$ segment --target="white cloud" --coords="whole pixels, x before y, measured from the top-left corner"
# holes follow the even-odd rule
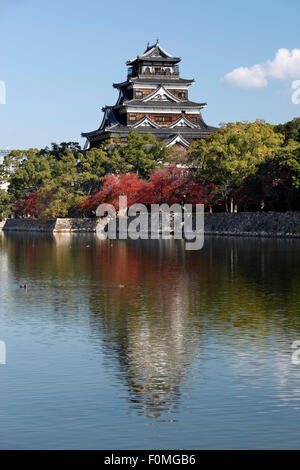
[[[273,61],[268,61],[267,64],[268,75],[273,78],[281,80],[290,79],[300,79],[300,49],[293,49],[291,52],[287,49],[279,49],[277,52]]]
[[[260,88],[265,87],[268,83],[268,78],[283,80],[290,79],[300,79],[300,49],[294,49],[290,51],[287,49],[282,48],[277,51],[273,60],[269,60],[262,64],[257,64],[249,68],[247,67],[239,67],[224,76],[224,80],[232,85],[244,88]]]
[[[267,86],[266,74],[265,70],[261,65],[257,64],[250,68],[246,67],[240,67],[235,69],[231,72],[225,75],[224,80],[236,86],[243,88],[259,88]]]

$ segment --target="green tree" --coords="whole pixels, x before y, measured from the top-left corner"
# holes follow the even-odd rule
[[[293,140],[289,140],[285,146],[280,149],[278,156],[278,160],[281,167],[284,167],[290,171],[291,177],[291,184],[296,190],[300,190],[300,142]]]
[[[77,154],[78,161],[78,165],[77,167],[82,189],[88,195],[99,189],[100,184],[104,176],[108,174],[118,174],[130,172],[130,166],[121,154],[121,149],[119,143],[104,144],[99,148],[94,148],[86,152]]]
[[[74,142],[70,141],[71,142],[62,142],[61,144],[51,143],[51,147],[49,150],[49,147],[45,147],[45,148],[40,150],[39,153],[41,155],[47,155],[51,154],[56,160],[60,160],[63,156],[67,150],[71,150],[74,154],[77,154],[80,150],[81,152],[81,147],[78,142]]]
[[[40,188],[37,195],[37,206],[39,217],[42,221],[53,220],[59,217],[74,217],[78,216],[78,207],[83,201],[84,197],[80,191],[70,191],[69,187],[65,187],[58,185],[55,187],[46,185]]]
[[[234,192],[249,176],[255,174],[259,165],[268,159],[274,158],[284,139],[282,135],[274,132],[274,127],[261,120],[258,120],[253,123],[244,122],[230,123],[217,131],[208,139],[193,143],[190,147],[189,152],[189,165],[194,168],[200,177],[204,177],[216,184],[218,191],[221,195],[228,212],[230,202],[230,211],[232,212],[234,208]]]
[[[288,143],[289,140],[294,140],[300,143],[300,117],[298,117],[286,123],[277,125],[274,128],[275,132],[277,132],[283,134],[285,138],[285,143]]]
[[[11,199],[9,195],[5,189],[0,188],[0,221],[4,219],[10,214],[11,210]]]
[[[51,180],[52,176],[50,161],[51,161],[50,157],[45,158],[45,156],[39,154],[38,150],[34,149],[24,150],[16,150],[5,156],[2,168],[2,177],[9,185],[8,192],[12,197],[13,199],[17,199],[37,190],[46,181]]]
[[[135,131],[128,133],[127,144],[119,147],[120,155],[128,165],[128,169],[132,172],[137,173],[140,177],[147,178],[155,169],[160,167],[167,160],[168,154],[168,150],[163,143],[158,141],[153,135],[149,134],[140,135]]]
[[[42,219],[53,219],[57,217],[65,217],[69,215],[76,215],[76,207],[81,203],[84,193],[82,187],[82,183],[78,169],[78,162],[77,155],[71,149],[67,149],[58,161],[52,155],[48,156],[51,172],[51,178],[44,181],[40,187],[38,192],[39,208],[39,213]]]
[[[274,159],[269,159],[259,166],[257,173],[250,178],[246,183],[247,193],[248,199],[256,200],[255,198],[260,200],[265,210],[275,210],[279,211],[294,210],[299,210],[300,204],[300,143],[291,140],[279,150],[278,154]]]

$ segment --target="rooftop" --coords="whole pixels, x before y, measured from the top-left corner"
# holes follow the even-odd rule
[[[116,106],[116,108],[125,106],[126,107],[131,106],[143,108],[154,108],[152,107],[159,108],[168,108],[170,107],[176,109],[195,108],[202,108],[207,106],[207,103],[203,102],[204,103],[199,103],[191,101],[185,100],[187,101],[181,100],[177,102],[166,100],[157,100],[145,101],[137,99],[132,99],[124,102]],[[104,110],[108,107],[104,107],[103,110]]]
[[[147,85],[156,85],[165,84],[170,80],[169,84],[176,85],[187,85],[192,84],[194,83],[194,79],[186,79],[178,78],[178,76],[174,78],[171,76],[166,76],[159,78],[155,78],[151,76],[148,76],[150,77],[143,75],[145,76],[136,77],[132,77],[125,81],[118,83],[114,83],[113,86],[115,88],[120,88],[130,85],[128,84]]]
[[[155,44],[150,46],[148,43],[146,50],[141,54],[132,59],[127,61],[125,65],[132,65],[138,61],[142,61],[145,62],[149,61],[153,61],[157,62],[158,61],[169,62],[174,64],[180,62],[182,58],[176,57],[175,57],[165,51],[160,45],[158,39]]]
[[[200,128],[176,127],[170,128],[166,126],[164,127],[155,128],[145,127],[139,127],[138,132],[143,134],[146,133],[150,133],[159,138],[168,138],[173,135],[179,133],[183,135],[187,138],[195,138],[199,139],[211,134],[217,130],[217,128],[210,126]],[[127,135],[131,131],[135,130],[134,128],[120,124],[112,127],[107,127],[90,132],[82,133],[82,137],[97,137],[107,133],[111,134],[120,135]]]

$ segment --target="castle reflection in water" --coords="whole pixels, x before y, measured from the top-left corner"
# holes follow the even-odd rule
[[[300,326],[296,308],[299,298],[297,265],[299,254],[292,256],[290,247],[298,241],[207,238],[203,250],[196,252],[185,251],[184,242],[179,240],[115,241],[98,240],[96,235],[26,235],[1,233],[1,243],[6,246],[6,258],[1,258],[0,281],[5,278],[5,271],[25,268],[30,271],[32,289],[40,288],[41,302],[52,303],[54,308],[64,302],[64,311],[71,312],[60,319],[63,323],[76,322],[83,311],[88,325],[90,337],[96,348],[100,346],[104,353],[106,366],[127,391],[132,409],[152,419],[167,421],[176,420],[176,413],[183,397],[188,396],[194,379],[205,383],[210,372],[207,363],[214,364],[214,350],[224,348],[224,354],[231,355],[233,373],[240,374],[242,365],[252,351],[259,350],[261,354],[269,354],[267,337],[285,338],[288,332],[293,338]],[[282,276],[273,267],[281,265],[286,276]],[[45,284],[55,286],[55,291],[42,288]],[[24,297],[24,310],[30,306]],[[284,251],[288,243],[290,255]],[[274,360],[281,361],[279,352]]]

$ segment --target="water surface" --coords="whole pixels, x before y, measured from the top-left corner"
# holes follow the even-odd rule
[[[300,367],[291,363],[292,342],[300,339],[300,240],[207,237],[203,249],[198,252],[185,251],[181,240],[125,241],[101,241],[94,235],[77,235],[5,234],[0,232],[0,337],[7,345],[7,365],[0,365],[0,447],[21,449],[38,448],[160,449],[245,448],[300,448]],[[27,291],[18,287],[26,282]]]

